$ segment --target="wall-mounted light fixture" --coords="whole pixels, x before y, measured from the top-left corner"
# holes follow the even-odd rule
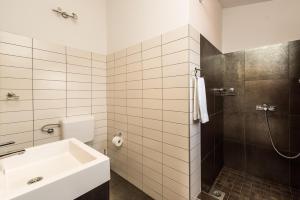
[[[71,18],[75,20],[79,19],[78,18],[77,14],[75,13],[69,14],[61,9],[59,6],[57,9],[52,9],[52,11],[57,13],[57,14],[62,16],[63,18],[68,19],[66,18]]]

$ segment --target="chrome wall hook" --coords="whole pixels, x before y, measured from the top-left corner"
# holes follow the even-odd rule
[[[6,96],[7,96],[7,100],[19,100],[19,96],[18,96],[13,92],[8,92]]]
[[[71,18],[75,20],[79,19],[78,18],[77,14],[75,13],[68,14],[68,13],[64,11],[59,7],[56,9],[52,9],[52,11],[57,13],[57,14],[62,16],[63,18],[68,19],[66,18]]]

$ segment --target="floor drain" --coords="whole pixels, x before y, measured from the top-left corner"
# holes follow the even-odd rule
[[[215,190],[210,194],[219,200],[223,200],[225,196],[225,193],[219,190]]]
[[[41,181],[43,178],[44,177],[36,177],[31,179],[26,183],[29,185],[30,185],[37,182]]]

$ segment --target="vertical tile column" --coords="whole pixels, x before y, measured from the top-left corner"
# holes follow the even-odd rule
[[[127,61],[126,65],[127,69],[126,78],[127,95],[126,93],[127,103],[127,130],[128,164],[128,180],[138,188],[142,189],[142,65],[141,61],[142,57],[141,52],[141,44],[138,44],[131,47],[127,48]]]
[[[201,191],[201,136],[200,127],[201,125],[199,121],[193,121],[193,105],[194,101],[193,96],[193,90],[194,86],[193,83],[193,79],[195,75],[195,68],[199,69],[201,68],[200,63],[200,33],[191,26],[189,26],[189,72],[190,78],[189,85],[190,91],[189,93],[190,97],[190,101],[189,105],[190,107],[189,111],[190,115],[190,136],[189,140],[190,146],[190,199],[195,200]],[[202,75],[202,73],[197,72],[198,76]]]
[[[54,133],[50,134],[41,131],[41,127],[47,124],[55,124],[59,123],[60,119],[66,116],[66,60],[65,47],[60,45],[53,44],[34,39],[33,40],[33,96],[34,118],[34,144],[37,145],[60,140],[60,129],[57,127],[54,128]]]
[[[163,195],[164,199],[189,199],[189,75],[188,71],[189,57],[189,50],[188,25],[162,35],[162,46],[163,84]]]
[[[162,165],[163,161],[162,146],[162,79],[162,56],[161,36],[142,42],[143,74],[143,102],[142,106],[143,110],[143,135],[142,139],[143,149],[143,191],[145,192],[155,199],[162,199],[162,176],[163,170]]]
[[[127,168],[128,164],[127,159],[127,112],[126,105],[127,107],[126,90],[126,49],[115,53],[114,57],[113,90],[113,95],[114,97],[112,103],[114,110],[114,114],[113,127],[109,133],[108,146],[112,160],[111,161],[111,168],[123,177],[127,179]],[[121,148],[117,148],[111,143],[112,139],[115,135],[121,133],[123,138],[124,138],[124,142]]]
[[[91,52],[84,51],[71,48],[67,47],[67,92],[68,90],[67,99],[67,117],[85,115],[91,115],[92,111],[92,100],[91,102],[92,94],[92,79],[91,56]]]
[[[22,148],[33,146],[33,118],[32,95],[32,39],[25,37],[11,34],[4,32],[0,32],[0,143],[11,141],[15,141],[17,143],[12,146],[1,148],[0,153],[3,153],[12,150],[16,150]],[[15,100],[7,101],[7,92],[12,92],[19,96],[19,100]]]
[[[114,135],[115,130],[114,129],[114,122],[115,116],[114,109],[115,111],[114,104],[114,70],[115,72],[114,66],[115,62],[114,58],[114,54],[111,54],[106,57],[107,62],[107,72],[106,70],[107,78],[106,91],[107,99],[106,97],[107,103],[107,144],[108,156],[110,157],[111,165],[112,170],[115,164],[114,157],[113,159],[114,153],[112,143],[112,139]]]
[[[94,116],[95,120],[95,136],[94,140],[92,144],[93,147],[101,152],[105,153],[104,152],[107,148],[107,117],[106,84],[106,75],[107,77],[106,70],[106,56],[101,55],[94,53],[92,53],[92,115]]]

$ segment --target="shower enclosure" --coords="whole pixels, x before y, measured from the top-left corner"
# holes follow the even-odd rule
[[[271,134],[275,147],[283,154],[287,156],[295,156],[300,150],[300,85],[299,81],[300,75],[300,41],[296,41],[229,53],[221,55],[204,37],[201,41],[201,65],[206,82],[210,114],[210,122],[201,127],[202,183],[202,191],[211,193],[215,190],[220,190],[226,193],[229,199],[243,199],[251,196],[255,199],[294,199],[299,198],[300,180],[300,158],[294,159],[286,159],[279,155],[273,148],[269,135],[264,112],[255,110],[257,105],[267,104],[276,106],[276,112],[268,112]],[[220,98],[211,93],[211,88],[235,88],[235,96],[225,96]]]

